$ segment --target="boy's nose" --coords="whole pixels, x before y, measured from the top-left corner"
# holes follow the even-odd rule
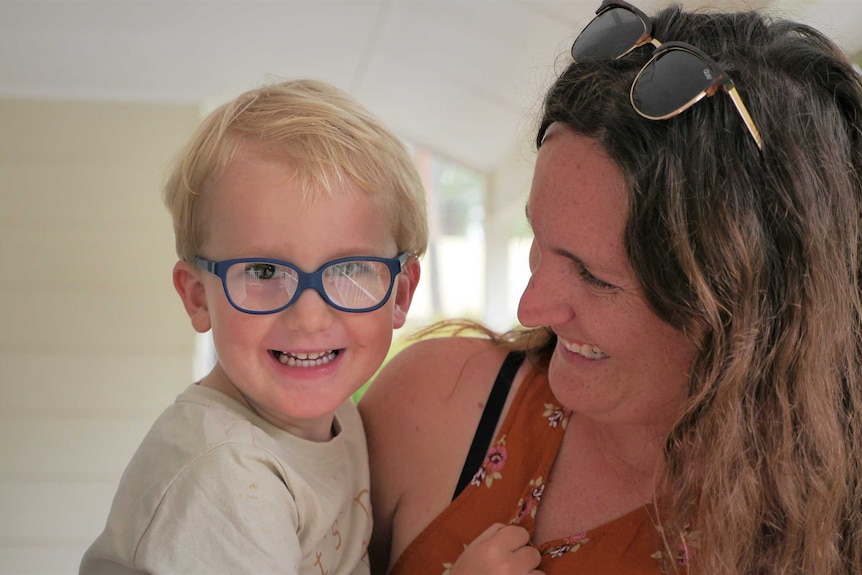
[[[335,309],[330,306],[315,289],[307,289],[302,292],[294,303],[282,312],[284,319],[294,329],[312,333],[326,330],[332,323]]]

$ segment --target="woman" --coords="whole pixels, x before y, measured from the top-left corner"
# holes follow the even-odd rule
[[[652,19],[625,2],[607,0],[571,49],[574,59],[548,92],[537,137],[538,155],[527,211],[535,236],[530,255],[532,276],[519,305],[519,321],[532,330],[482,338],[450,337],[420,341],[393,359],[360,403],[370,442],[375,532],[371,547],[373,571],[397,574],[544,573],[852,574],[862,571],[862,301],[860,255],[862,200],[862,82],[846,57],[827,38],[805,26],[752,13],[702,14],[666,8]]]

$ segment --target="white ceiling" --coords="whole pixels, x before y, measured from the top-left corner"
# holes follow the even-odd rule
[[[271,78],[314,77],[331,82],[354,95],[404,137],[485,172],[504,163],[529,135],[541,94],[557,68],[565,63],[565,54],[575,33],[587,22],[601,0],[91,0],[0,0],[0,96],[198,103],[207,109]],[[852,54],[862,49],[862,0],[697,0],[683,6],[760,7],[809,22],[829,33]],[[634,2],[648,13],[667,2],[652,0]]]

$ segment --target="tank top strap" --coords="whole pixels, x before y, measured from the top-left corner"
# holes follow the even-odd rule
[[[493,438],[493,434],[498,422],[515,376],[525,357],[525,351],[511,351],[507,355],[502,364],[489,395],[462,470],[452,498],[454,500],[470,482],[476,472],[481,466]]]

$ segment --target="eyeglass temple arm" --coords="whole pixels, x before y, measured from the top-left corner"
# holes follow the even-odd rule
[[[752,118],[734,84],[728,84],[725,88],[733,103],[744,122],[748,130],[755,141],[758,147],[762,151],[763,149],[763,144],[761,136]]]
[[[216,262],[200,257],[196,257],[193,262],[194,266],[205,271],[215,274]]]
[[[396,258],[399,262],[399,266],[402,271],[406,263],[411,257],[411,253],[405,251],[398,254]],[[400,269],[399,272],[400,274]]]

